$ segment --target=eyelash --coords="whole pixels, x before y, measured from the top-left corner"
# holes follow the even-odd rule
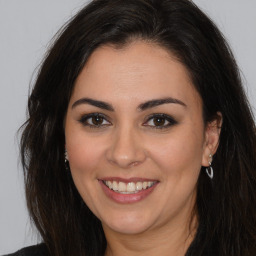
[[[168,115],[164,114],[154,113],[155,114],[151,114],[147,119],[145,123],[147,123],[151,120],[153,121],[154,119],[159,118],[165,120],[164,122],[165,125],[163,126],[152,126],[143,124],[144,126],[148,126],[153,129],[165,129],[169,128],[169,127],[177,124],[177,121],[172,117]],[[167,121],[168,123],[169,124],[165,124]]]
[[[164,114],[154,113],[155,114],[151,114],[143,124],[143,126],[147,126],[153,129],[165,129],[169,128],[169,127],[177,124],[177,122],[175,119],[168,115]],[[87,114],[82,116],[79,120],[80,123],[84,126],[94,129],[104,128],[107,126],[111,125],[112,124],[108,121],[108,118],[104,115],[99,113],[90,113],[92,114]],[[102,118],[104,123],[104,120],[111,124],[109,124],[99,124],[101,125],[89,124],[88,121],[89,119],[95,117]],[[149,125],[145,124],[148,123],[151,119],[152,121],[157,118],[159,118],[164,120],[164,124],[166,125],[162,126],[158,126]],[[166,122],[170,122],[167,125],[165,124]]]

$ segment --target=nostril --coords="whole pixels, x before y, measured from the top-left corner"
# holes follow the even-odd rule
[[[137,161],[133,162],[129,165],[132,166],[136,166],[140,163]]]

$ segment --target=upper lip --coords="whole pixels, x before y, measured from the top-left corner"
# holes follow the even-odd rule
[[[108,181],[118,181],[126,183],[133,182],[141,182],[145,181],[150,182],[150,181],[154,182],[158,182],[158,180],[154,179],[147,178],[135,177],[128,178],[114,177],[104,177],[97,180]]]

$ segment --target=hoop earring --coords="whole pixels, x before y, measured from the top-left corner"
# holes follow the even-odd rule
[[[206,167],[206,172],[210,179],[213,179],[214,173],[213,169],[211,165],[212,161],[212,155],[211,154],[209,155],[210,161],[207,163],[209,163],[209,167]]]

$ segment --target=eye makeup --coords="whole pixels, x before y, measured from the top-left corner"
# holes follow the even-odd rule
[[[100,113],[92,113],[88,114],[82,115],[79,121],[82,125],[91,128],[106,128],[104,127],[108,126],[112,125],[110,121],[108,121],[108,119],[104,114]]]
[[[143,122],[142,126],[147,127],[153,129],[166,129],[178,123],[172,116],[162,113],[154,113],[146,117],[146,122]],[[91,128],[103,129],[107,127],[112,125],[112,124],[107,116],[101,113],[95,113],[85,114],[80,117],[79,121],[83,126]]]
[[[161,113],[153,113],[155,114],[151,114],[147,119],[145,123],[143,123],[143,126],[147,126],[154,129],[165,129],[177,124],[178,123],[174,118],[169,115]]]

